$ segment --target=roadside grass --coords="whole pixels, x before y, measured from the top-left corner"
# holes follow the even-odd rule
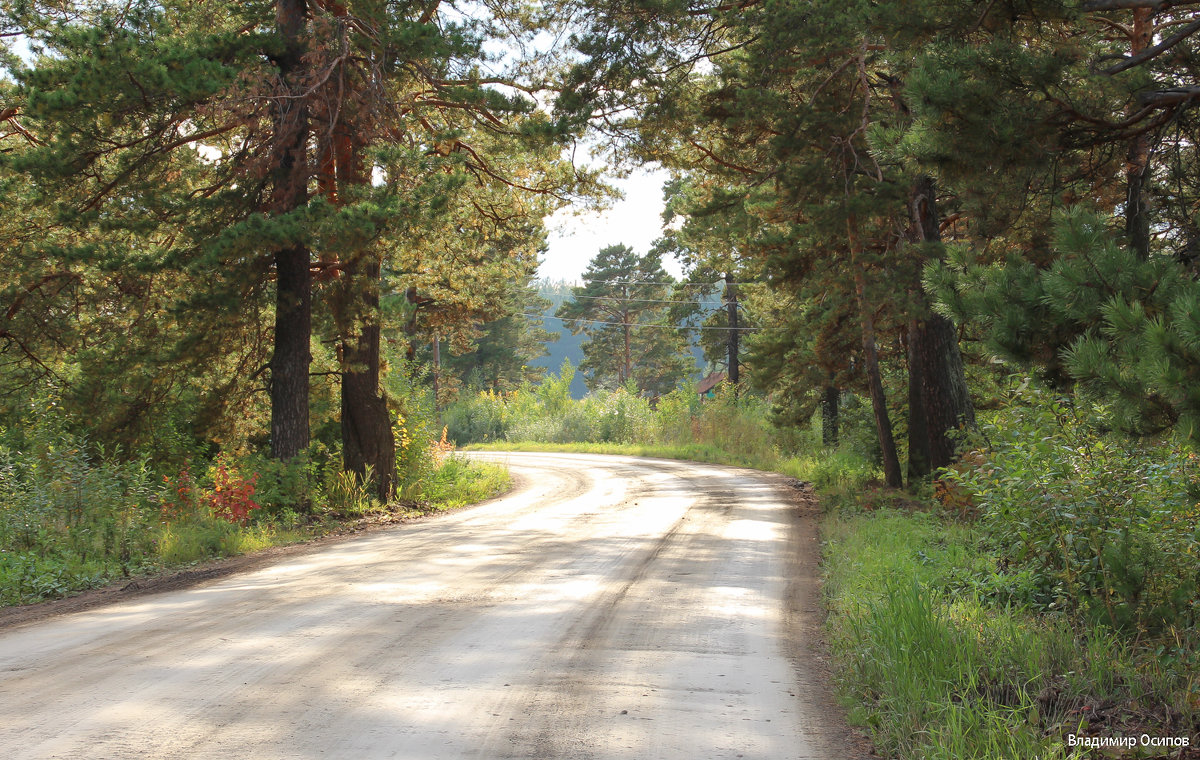
[[[420,507],[427,512],[443,511],[458,508],[492,498],[509,490],[512,484],[511,477],[505,467],[492,463],[471,461],[461,457],[447,456],[441,463],[431,479],[426,482]]]
[[[345,477],[328,488],[327,500],[301,508],[253,509],[244,520],[222,519],[195,495],[201,491],[188,481],[186,510],[172,511],[179,499],[178,479],[161,488],[138,466],[86,461],[80,445],[70,468],[55,460],[56,467],[27,467],[17,475],[0,470],[0,533],[0,606],[27,604],[68,596],[128,578],[178,569],[207,560],[235,556],[351,530],[362,524],[405,520],[482,501],[506,491],[512,483],[504,467],[447,456],[427,474],[413,498],[384,506],[369,496],[362,486]]]
[[[1187,736],[1199,706],[1196,674],[1152,650],[1135,646],[1108,627],[1081,624],[1062,615],[1036,614],[1012,605],[999,605],[981,589],[979,579],[995,573],[995,559],[983,553],[970,525],[933,512],[881,510],[827,514],[823,526],[828,623],[839,688],[852,723],[867,729],[883,755],[899,758],[1067,758],[1094,756],[1082,748],[1069,746],[1069,735],[1100,736]]]
[[[1038,758],[1063,756],[1061,743],[1046,739],[1026,718],[1034,710],[1039,653],[1036,634],[1022,629],[1009,613],[987,611],[974,600],[946,592],[962,568],[979,563],[972,555],[969,531],[963,526],[942,525],[929,514],[882,511],[877,513],[827,517],[824,524],[826,586],[831,644],[839,666],[838,682],[852,723],[866,728],[884,755],[906,758]]]
[[[877,468],[851,452],[834,449],[792,456],[783,456],[775,452],[750,454],[728,451],[716,445],[699,443],[670,445],[665,444],[595,443],[550,443],[526,441],[473,443],[461,450],[588,453],[651,457],[711,463],[776,472],[811,482],[831,499],[840,500],[860,491],[871,481],[878,477]]]

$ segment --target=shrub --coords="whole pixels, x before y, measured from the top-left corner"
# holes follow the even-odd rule
[[[460,444],[503,440],[509,424],[509,416],[505,395],[488,390],[467,397],[449,406],[445,413],[445,423],[448,438]]]
[[[698,414],[701,405],[697,396],[690,388],[680,387],[659,399],[653,414],[653,433],[656,441],[669,445],[684,445],[694,442],[695,435],[692,425],[692,418]]]
[[[242,475],[240,469],[228,456],[222,455],[217,458],[212,471],[212,491],[207,496],[208,504],[213,516],[231,523],[242,525],[248,524],[251,511],[259,509],[259,505],[253,499],[256,483],[259,476],[256,471],[249,478]]]
[[[726,451],[735,452],[754,460],[772,461],[777,455],[774,431],[769,421],[770,413],[769,406],[763,399],[745,394],[737,395],[730,384],[722,384],[715,396],[699,405],[699,413],[693,416],[693,442],[714,445]]]
[[[1168,626],[1183,628],[1195,626],[1200,608],[1200,532],[1196,528],[1200,490],[1200,460],[1169,441],[1147,445],[1103,434],[1088,426],[1070,401],[1027,389],[981,430],[987,445],[986,458],[976,467],[946,472],[946,477],[967,490],[976,504],[987,541],[1001,559],[1005,573],[1021,578],[1022,600],[1042,609],[1077,609],[1096,620],[1121,630],[1157,632]]]
[[[70,433],[51,412],[21,435],[17,446],[8,434],[0,434],[0,547],[0,577],[4,577],[6,602],[60,595],[95,585],[98,577],[133,572],[151,555],[160,513],[159,488],[145,458],[123,460],[115,453],[91,446],[85,437]]]
[[[284,463],[257,452],[239,459],[242,470],[256,474],[254,500],[259,506],[259,516],[272,519],[288,513],[302,514],[311,512],[315,506],[315,496],[314,492],[318,479],[316,474],[322,466],[336,459],[321,442],[315,442],[303,454]]]

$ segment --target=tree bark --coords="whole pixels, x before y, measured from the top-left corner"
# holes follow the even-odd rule
[[[821,404],[822,428],[822,442],[824,446],[831,447],[837,446],[839,437],[839,400],[840,394],[839,389],[831,385],[825,387]]]
[[[902,488],[903,480],[879,367],[874,325],[874,311],[866,290],[866,280],[859,251],[855,216],[851,214],[847,218],[847,234],[850,251],[851,266],[854,272],[855,292],[860,317],[864,362],[880,450],[886,485],[892,488]]]
[[[1131,138],[1127,150],[1125,171],[1127,192],[1125,207],[1125,226],[1130,245],[1139,259],[1148,260],[1150,247],[1150,228],[1148,196],[1146,192],[1146,176],[1149,163],[1150,139],[1148,134],[1143,132]],[[1136,56],[1150,45],[1153,31],[1152,10],[1147,8],[1135,8],[1133,14],[1130,44],[1131,56]]]
[[[377,248],[368,247],[346,253],[337,295],[333,300],[334,317],[341,339],[341,432],[343,451],[343,468],[365,481],[369,472],[379,498],[386,502],[392,498],[396,476],[395,440],[386,396],[380,386],[381,342],[380,307],[381,254]],[[364,185],[368,179],[363,167],[362,146],[353,133],[354,125],[344,123],[335,128],[332,151],[336,165],[337,203],[345,203],[353,187]]]
[[[954,325],[946,318],[933,312],[918,283],[913,293],[917,303],[917,315],[908,324],[909,403],[909,449],[908,476],[910,483],[928,476],[937,469],[949,465],[957,455],[953,432],[962,427],[974,427],[974,415]],[[911,236],[914,243],[940,243],[940,231],[935,199],[935,183],[931,177],[925,176],[916,181],[910,193]]]
[[[865,290],[865,277],[861,271],[855,271],[856,292],[859,304],[865,367],[879,443],[886,486],[899,489],[903,484],[903,480],[879,368],[878,357],[871,306],[866,297]]]
[[[344,289],[336,318],[342,331],[341,427],[344,469],[365,479],[369,469],[378,497],[387,502],[393,495],[396,472],[395,442],[386,396],[380,389],[379,258],[375,253],[366,253],[347,263],[342,285]]]
[[[273,354],[271,361],[271,453],[274,458],[287,461],[301,453],[309,445],[309,378],[311,323],[311,280],[308,248],[300,243],[275,250],[276,282],[276,313]],[[302,97],[279,97],[274,122],[274,172],[272,194],[272,214],[282,215],[303,207],[307,202],[308,167],[306,154],[309,129],[308,107]],[[303,34],[306,3],[302,0],[277,0],[277,31],[284,40],[284,50],[277,61],[285,96],[299,95],[304,87]]]

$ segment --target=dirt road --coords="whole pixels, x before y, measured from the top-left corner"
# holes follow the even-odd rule
[[[0,631],[0,758],[565,758],[573,759],[842,758],[853,754],[837,724],[807,640],[813,633],[815,537],[785,479],[729,468],[633,458],[556,454],[478,454],[508,462],[519,485],[510,495],[477,508],[356,538],[211,584]]]

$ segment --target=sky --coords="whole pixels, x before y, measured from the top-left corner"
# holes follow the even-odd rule
[[[661,187],[668,178],[667,171],[659,169],[642,169],[623,179],[610,181],[625,193],[624,199],[612,203],[608,209],[600,212],[577,214],[570,209],[560,210],[546,222],[549,230],[548,249],[539,269],[539,275],[542,279],[577,281],[594,255],[603,247],[623,243],[639,254],[645,254],[661,233],[661,216],[664,206]],[[664,259],[663,268],[677,278],[681,275],[681,267],[672,259]]]

